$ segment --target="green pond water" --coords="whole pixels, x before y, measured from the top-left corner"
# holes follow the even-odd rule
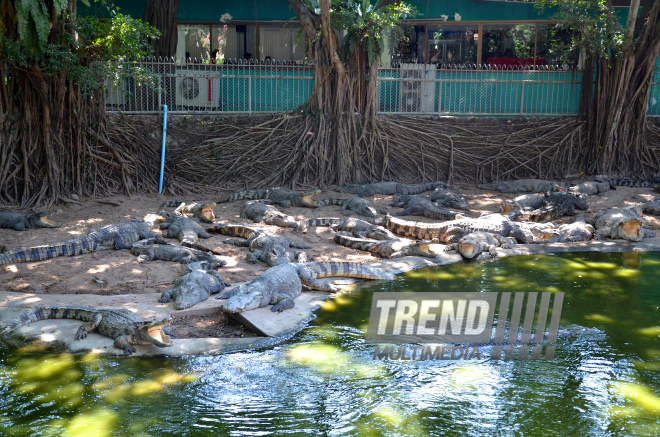
[[[660,253],[618,253],[520,257],[427,269],[409,273],[390,283],[367,284],[326,303],[310,325],[285,343],[268,350],[235,353],[222,356],[167,359],[145,359],[36,353],[0,347],[0,436],[91,436],[345,435],[524,436],[660,436]],[[598,328],[572,338],[559,340],[554,361],[373,361],[373,345],[364,342],[373,291],[565,291],[561,326]]]

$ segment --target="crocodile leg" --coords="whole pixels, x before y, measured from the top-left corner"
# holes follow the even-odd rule
[[[176,296],[180,291],[180,287],[178,286],[172,289],[163,291],[159,300],[160,303],[168,303],[172,298],[176,298]]]
[[[140,255],[137,258],[138,263],[142,263],[146,262],[151,261],[154,259],[155,255],[154,249],[153,248],[149,248],[146,254]]]
[[[102,318],[103,317],[101,313],[96,313],[93,321],[83,324],[78,330],[76,334],[76,340],[81,340],[86,338],[88,333],[96,329],[101,322]]]
[[[271,309],[272,312],[281,312],[287,309],[292,309],[295,305],[295,301],[288,295],[280,293],[274,295],[270,303],[271,305],[275,305]]]
[[[311,247],[299,242],[294,240],[286,239],[290,247],[294,248],[303,249],[310,249]]]
[[[207,239],[212,237],[210,236],[205,230],[199,232],[199,237],[202,238]]]
[[[224,287],[228,287],[232,284],[230,284],[217,272],[213,270],[209,271],[207,271],[207,273],[217,278],[220,284]],[[216,291],[212,291],[211,294],[214,294],[222,290],[218,290]]]
[[[301,262],[306,262],[308,261],[306,252],[300,251],[293,251],[293,253],[297,261],[298,262],[303,263]]]
[[[253,252],[247,255],[246,260],[249,263],[257,263],[261,258],[261,256],[265,254],[265,251],[261,251],[263,252]]]
[[[121,335],[114,340],[114,346],[118,348],[124,350],[125,355],[130,355],[136,352],[136,349],[128,343],[138,344],[137,342],[127,335]]]

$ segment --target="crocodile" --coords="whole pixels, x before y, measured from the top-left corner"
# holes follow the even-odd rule
[[[241,247],[248,247],[251,253],[247,257],[247,261],[254,264],[260,260],[269,265],[274,266],[294,261],[305,262],[306,258],[305,252],[293,250],[290,248],[305,249],[311,248],[302,243],[279,236],[262,229],[235,224],[228,224],[209,228],[209,231],[231,236],[238,236],[247,240],[227,240],[223,242]]]
[[[329,226],[332,231],[343,231],[352,233],[357,238],[381,240],[397,240],[397,237],[388,230],[380,226],[377,226],[360,219],[354,218],[319,218],[315,219],[310,219],[303,221],[297,230],[305,233],[310,226]]]
[[[584,218],[581,214],[574,223],[561,225],[558,229],[558,231],[561,237],[561,241],[572,242],[590,241],[596,232],[595,228],[591,225],[585,222]]]
[[[88,333],[95,330],[100,334],[114,339],[114,346],[123,350],[126,355],[131,355],[137,351],[132,345],[154,345],[158,347],[172,347],[173,343],[169,336],[175,337],[169,326],[172,321],[172,317],[167,317],[157,320],[144,320],[127,309],[107,309],[84,306],[42,306],[25,310],[0,333],[3,338],[16,329],[34,322],[51,319],[74,319],[87,322],[80,327],[76,334],[76,340],[82,340],[86,338]]]
[[[211,294],[215,294],[220,292],[230,285],[208,262],[195,262],[188,265],[190,272],[176,280],[175,284],[175,288],[163,291],[159,300],[162,303],[168,303],[173,297],[174,301],[174,308],[179,310],[189,308],[200,302],[207,300]]]
[[[283,227],[297,228],[298,224],[293,217],[283,213],[273,206],[268,204],[263,201],[255,200],[257,201],[246,201],[239,217],[246,219],[250,219],[256,223],[261,223]]]
[[[407,195],[397,198],[390,206],[405,208],[404,210],[394,214],[398,216],[415,215],[423,216],[435,220],[453,220],[458,218],[459,213],[440,208],[430,200]]]
[[[448,190],[441,188],[437,188],[431,195],[429,198],[430,201],[435,202],[442,206],[462,210],[470,210],[466,200],[464,196],[456,194]]]
[[[581,195],[577,195],[569,193],[547,193],[546,196],[547,205],[541,208],[535,210],[529,213],[529,220],[535,222],[540,222],[549,221],[562,216],[569,215],[575,215],[575,210],[587,210],[588,208],[585,198]]]
[[[598,182],[602,182],[607,183],[611,186],[644,187],[656,188],[656,186],[660,186],[660,177],[642,178],[638,179],[634,178],[611,178],[607,176],[600,175],[595,177]]]
[[[340,192],[354,194],[363,197],[372,196],[376,194],[391,195],[399,194],[404,195],[414,195],[433,190],[437,188],[446,188],[447,184],[443,182],[438,181],[434,182],[416,185],[408,185],[396,182],[383,182],[359,185],[357,184],[344,187],[334,187],[333,190]]]
[[[163,230],[167,230],[166,237],[178,239],[182,245],[189,245],[194,246],[198,241],[198,237],[206,239],[210,238],[210,236],[197,220],[179,216],[175,214],[166,213],[167,215],[167,221],[159,226]],[[161,211],[162,216],[165,211]]]
[[[285,188],[275,187],[275,188],[252,190],[239,191],[231,194],[218,201],[220,203],[224,203],[239,200],[269,200],[273,203],[285,207],[298,206],[316,208],[317,206],[316,201],[314,197],[320,194],[320,190],[315,190],[301,193],[297,193],[289,189]]]
[[[343,262],[310,262],[306,263],[286,263],[270,268],[249,283],[233,288],[217,299],[229,299],[221,306],[224,311],[232,313],[237,313],[273,304],[271,311],[278,312],[295,307],[294,298],[301,294],[303,284],[310,288],[325,291],[338,291],[339,287],[317,280],[321,278],[334,277],[346,277],[379,280],[394,280],[394,275],[362,264]]]
[[[340,206],[344,209],[352,211],[364,217],[374,218],[378,216],[378,214],[384,214],[385,212],[380,210],[376,210],[372,205],[370,201],[357,197],[359,198],[349,198],[345,199],[329,198],[322,199],[316,203],[318,206],[333,205]]]
[[[200,203],[192,202],[188,203],[184,201],[176,200],[165,200],[158,210],[162,211],[167,207],[175,207],[174,215],[196,219],[202,222],[213,223],[215,219],[213,208],[217,205],[214,203]]]
[[[562,183],[537,179],[519,179],[521,180],[505,181],[498,181],[488,184],[481,184],[477,187],[484,190],[497,191],[507,193],[532,192],[532,193],[541,192],[555,191],[560,187],[565,188],[566,184]]]
[[[43,227],[44,228],[57,228],[60,226],[48,219],[48,216],[53,214],[55,212],[41,212],[30,214],[25,214],[7,211],[5,212],[0,212],[0,228],[12,229],[16,231],[24,231],[27,229]]]
[[[518,207],[521,211],[532,211],[543,207],[547,205],[547,200],[545,195],[541,194],[526,194],[515,197],[511,202],[507,200],[500,203],[500,209],[501,213],[508,213]]]
[[[643,213],[651,215],[660,216],[660,197],[656,197],[651,200],[644,203],[641,206]]]
[[[597,232],[595,238],[601,240],[606,237],[614,239],[620,238],[631,241],[641,241],[645,236],[646,231],[644,227],[644,221],[642,217],[642,207],[634,207],[630,208],[614,208],[599,212],[599,213],[588,221],[593,225]]]
[[[580,195],[596,195],[608,191],[614,188],[607,182],[588,181],[569,188],[569,192],[573,194]]]
[[[152,221],[135,221],[110,225],[98,230],[90,229],[88,235],[74,239],[49,245],[14,249],[0,254],[0,265],[14,263],[41,261],[63,256],[74,256],[95,251],[100,248],[112,246],[116,249],[130,249],[137,240],[157,237],[151,231],[154,225]]]
[[[131,253],[137,256],[138,263],[142,263],[154,260],[160,260],[178,262],[182,264],[188,264],[193,262],[204,261],[211,263],[215,266],[222,267],[227,263],[210,253],[188,247],[165,244],[158,239],[146,239],[135,242],[131,248]]]
[[[437,239],[431,240],[422,240],[418,242],[410,243],[400,240],[388,240],[380,241],[350,237],[337,233],[334,238],[335,243],[351,248],[369,252],[380,255],[381,257],[390,259],[408,256],[421,256],[433,258],[437,256],[428,245],[440,243]]]
[[[525,233],[521,232],[521,228],[526,228],[525,224],[518,222],[512,222],[508,220],[503,220],[473,219],[471,218],[455,220],[442,223],[431,223],[411,222],[387,216],[385,222],[385,226],[396,234],[420,240],[423,239],[429,240],[437,238],[441,243],[449,244],[457,242],[464,236],[472,232],[480,231],[493,233],[506,237],[512,236],[516,238],[519,242],[526,243],[528,238]]]
[[[484,251],[488,251],[491,257],[497,257],[496,247],[500,247],[503,249],[511,249],[515,243],[515,239],[487,232],[473,232],[461,238],[457,243],[453,243],[445,247],[444,251],[457,251],[464,259],[473,259],[477,257]]]

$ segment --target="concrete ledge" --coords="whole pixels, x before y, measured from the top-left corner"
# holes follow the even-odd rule
[[[295,298],[295,308],[279,313],[273,313],[268,306],[232,316],[264,337],[248,338],[216,338],[175,340],[172,348],[158,348],[154,346],[137,346],[137,356],[147,356],[164,355],[169,356],[219,354],[239,350],[269,347],[284,341],[305,327],[308,322],[314,318],[314,311],[331,295],[321,292],[309,292]],[[132,311],[145,319],[170,314],[175,317],[186,315],[209,315],[219,311],[224,301],[217,300],[214,296],[188,310],[174,310],[170,304],[158,303],[159,294],[104,296],[80,294],[76,295],[42,295],[0,291],[0,329],[16,316],[23,308],[44,305],[86,305],[107,308],[124,308]],[[9,338],[9,342],[18,346],[31,343],[54,346],[73,353],[123,354],[119,349],[114,348],[112,339],[93,333],[82,341],[75,341],[75,333],[82,322],[75,320],[49,320],[34,323],[19,329]],[[636,243],[618,240],[528,245],[517,245],[508,250],[497,250],[500,257],[512,256],[576,252],[601,252],[660,251],[660,238],[652,238]],[[434,245],[433,249],[439,254],[434,258],[410,257],[372,262],[370,266],[397,274],[428,267],[462,262],[462,257],[455,252],[445,253],[443,245]],[[360,280],[348,278],[332,278],[325,281],[347,288]],[[481,254],[480,259],[490,258],[488,254]]]

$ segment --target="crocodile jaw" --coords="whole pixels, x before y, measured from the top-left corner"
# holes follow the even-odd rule
[[[310,206],[316,206],[316,202],[314,198],[316,195],[317,197],[320,192],[321,191],[317,190],[316,191],[309,193],[305,193],[300,195],[301,201],[303,203]]]
[[[237,313],[261,307],[261,299],[263,295],[259,290],[254,290],[249,292],[236,294],[228,299],[222,306],[223,311],[231,313]]]
[[[510,212],[514,210],[515,208],[515,206],[504,203],[500,203],[501,209],[501,214],[505,214]]]
[[[477,242],[470,242],[464,241],[466,242],[458,241],[458,252],[464,257],[468,259],[472,259],[478,256],[482,251],[481,245]]]
[[[39,216],[40,225],[45,225],[45,227],[58,227],[58,225],[54,222],[50,220],[49,220],[47,216],[41,216],[40,218]]]
[[[627,221],[622,223],[618,226],[619,232],[619,236],[627,240],[634,241],[641,241],[643,238],[643,232],[642,228],[643,222],[638,219],[631,219]]]
[[[202,208],[201,210],[201,214],[207,221],[212,223],[215,219],[215,214],[214,216],[213,207],[216,205],[214,204],[207,207]]]
[[[139,329],[140,338],[159,347],[169,347],[173,346],[173,342],[168,335],[164,333],[162,329],[163,325],[171,323],[172,319],[168,317],[160,321],[154,322],[145,321],[143,326]]]

